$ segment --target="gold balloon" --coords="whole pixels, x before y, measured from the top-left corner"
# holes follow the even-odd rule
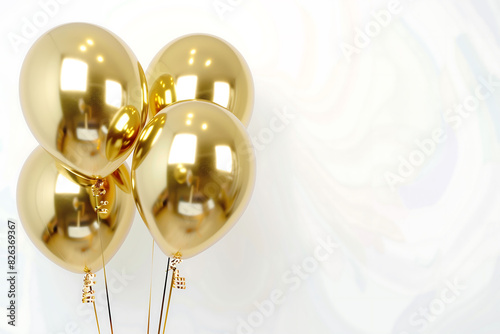
[[[216,103],[232,112],[246,127],[249,123],[252,111],[254,96],[254,91],[252,78],[249,68],[241,54],[232,45],[221,39],[213,36],[202,34],[195,34],[182,37],[166,45],[154,58],[148,68],[146,75],[150,90],[149,118],[151,118],[164,108],[174,102],[197,99],[210,101]]]
[[[142,126],[146,122],[147,108],[147,87],[143,70],[129,47],[115,35],[97,26],[85,23],[71,23],[54,28],[36,41],[28,53],[23,64],[20,79],[20,96],[23,112],[29,126],[35,137],[44,148],[70,170],[91,178],[101,178],[110,174],[119,167],[133,150]]]
[[[253,149],[245,128],[237,118],[225,109],[211,102],[197,101],[178,102],[158,113],[146,126],[142,132],[133,157],[132,172],[132,186],[138,210],[149,229],[154,239],[164,253],[170,256],[177,254],[184,258],[193,256],[208,248],[223,236],[234,224],[241,215],[250,199],[255,177],[255,163]]]
[[[70,172],[64,170],[53,157],[42,148],[38,147],[33,152],[25,163],[19,178],[17,192],[17,203],[20,219],[26,232],[36,247],[48,258],[60,266],[68,270],[83,274],[85,267],[95,272],[102,267],[101,248],[101,238],[105,261],[109,261],[122,244],[131,226],[135,212],[134,201],[131,189],[130,175],[128,169],[124,165],[103,180],[103,188],[107,193],[98,197],[99,201],[108,202],[100,208],[108,210],[100,214],[100,224],[97,223],[97,218],[95,198],[90,185],[77,183],[78,177],[68,177]]]

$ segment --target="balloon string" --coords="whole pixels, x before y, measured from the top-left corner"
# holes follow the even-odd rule
[[[172,289],[174,284],[175,272],[178,269],[173,269],[173,271],[170,288],[168,301],[167,304],[166,312],[164,321],[163,334],[165,333],[166,325],[169,309],[172,293]]]
[[[174,287],[178,289],[185,289],[186,287],[185,282],[185,278],[179,276],[179,271],[176,266],[182,262],[182,260],[179,253],[176,254],[175,254],[172,261],[171,260],[170,268],[172,272],[172,278],[170,288],[169,295],[166,312],[165,317],[163,330],[163,334],[165,333],[166,325],[169,309],[172,293],[173,286]]]
[[[153,238],[152,247],[152,259],[151,263],[152,263],[151,269],[150,282],[149,303],[148,308],[148,321],[147,334],[151,333],[150,332],[150,323],[151,305],[152,288],[153,272],[154,253],[154,244],[155,246],[154,239]]]
[[[161,308],[160,315],[158,331],[158,334],[160,334],[161,328],[161,323],[163,312],[164,305],[165,299],[166,289],[167,285],[168,275],[170,264],[170,257],[169,257],[167,262],[165,279],[164,284],[164,288],[163,292]]]
[[[95,303],[95,301],[91,302],[93,303],[93,305],[95,316],[97,326],[98,332],[100,334],[100,329],[98,319],[96,308]]]
[[[107,208],[101,208],[109,203],[106,201],[98,201],[99,197],[105,194],[106,190],[103,187],[104,180],[99,179],[92,187],[93,194],[95,199],[95,209],[97,217],[97,223],[99,227],[99,235],[101,250],[101,257],[103,266],[103,270],[105,282],[105,287],[107,303],[108,313],[109,317],[111,334],[113,334],[113,328],[109,297],[107,278],[104,256],[104,251],[102,243],[102,236],[101,234],[102,230],[101,228],[100,213],[107,213]]]
[[[100,255],[102,255],[103,269],[105,281],[105,289],[106,293],[107,305],[110,323],[110,326],[111,334],[113,334],[113,328],[111,312],[110,305],[108,289],[107,281],[107,277],[106,273],[104,257],[103,253]],[[100,236],[101,248],[102,250],[102,240]],[[99,220],[98,223],[99,225]]]

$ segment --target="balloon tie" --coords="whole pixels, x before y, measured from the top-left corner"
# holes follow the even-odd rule
[[[90,303],[95,302],[95,292],[92,288],[92,286],[96,284],[96,282],[92,280],[95,279],[96,275],[91,272],[88,268],[85,268],[86,275],[85,273],[84,278],[84,286],[82,292],[83,292],[82,299],[82,303]]]
[[[173,259],[170,265],[170,268],[173,272],[173,287],[179,289],[186,289],[185,280],[185,278],[179,275],[179,270],[175,267],[183,261],[178,256],[177,254]]]
[[[99,235],[101,250],[101,256],[103,268],[104,277],[105,281],[105,286],[107,305],[110,324],[110,329],[112,334],[113,334],[113,328],[111,310],[110,306],[107,279],[105,264],[104,254],[104,250],[102,244],[101,227],[100,214],[109,212],[107,208],[104,207],[108,205],[108,201],[99,201],[99,196],[105,196],[106,192],[103,179],[97,179],[95,183],[92,186],[92,192],[95,199],[95,209],[97,217],[97,221],[99,228]]]
[[[93,305],[98,333],[100,334],[100,329],[95,303],[95,290],[91,289],[93,288],[91,287],[97,283],[92,279],[95,279],[96,275],[91,272],[86,266],[84,270],[85,271],[84,280],[84,286],[82,292],[83,292],[82,297],[82,303],[92,303]]]
[[[100,201],[97,199],[101,196],[103,196],[106,194],[106,190],[104,187],[104,180],[100,179],[98,179],[95,184],[92,185],[91,189],[96,202],[95,210],[97,214],[98,223],[100,223],[99,214],[100,213],[108,213],[108,209],[105,207],[110,203],[107,201]]]

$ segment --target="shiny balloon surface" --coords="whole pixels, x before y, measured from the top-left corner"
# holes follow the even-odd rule
[[[194,256],[211,246],[229,230],[241,215],[250,199],[255,177],[255,163],[253,149],[245,128],[236,117],[223,108],[211,102],[196,101],[178,102],[166,108],[155,116],[146,126],[142,132],[133,157],[132,180],[134,194],[138,208],[153,237],[164,253],[170,256],[176,254],[184,258]]]
[[[135,56],[125,43],[112,33],[100,27],[85,23],[72,23],[57,27],[45,34],[36,41],[28,53],[23,64],[20,79],[20,97],[24,116],[35,137],[44,148],[69,169],[91,178],[105,177],[117,169],[133,150],[147,113],[147,86],[144,73]]]
[[[175,102],[195,99],[211,101],[227,109],[235,115],[245,126],[249,123],[253,108],[254,92],[252,77],[248,66],[241,54],[231,45],[218,37],[202,34],[195,34],[181,37],[173,41],[160,50],[149,66],[146,75],[150,90],[149,118],[153,116],[165,107]]]
[[[78,176],[70,177],[70,172],[66,170],[42,148],[38,146],[26,161],[19,177],[17,193],[17,203],[20,220],[26,232],[36,247],[48,258],[63,268],[78,273],[83,273],[86,268],[94,272],[102,268],[101,247],[101,239],[106,263],[115,254],[123,242],[131,226],[135,213],[134,199],[131,190],[130,173],[124,165],[103,180],[101,189],[106,193],[98,197],[100,223],[98,223],[96,210],[96,200],[91,186],[84,180],[83,184],[78,182]]]

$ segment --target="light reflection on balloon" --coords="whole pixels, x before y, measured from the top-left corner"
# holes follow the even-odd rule
[[[137,206],[153,237],[164,253],[170,255],[179,254],[183,258],[191,257],[210,247],[228,231],[242,214],[250,198],[253,187],[255,174],[255,164],[252,145],[244,127],[236,117],[223,108],[211,102],[189,101],[174,104],[158,114],[147,124],[141,135],[133,158],[132,175],[132,183]]]
[[[132,151],[147,115],[147,91],[145,77],[141,67],[131,50],[115,35],[97,26],[84,23],[71,23],[54,28],[36,41],[24,60],[20,78],[20,96],[23,112],[30,128],[40,145],[69,169],[91,178],[105,177],[118,168]]]
[[[232,45],[217,37],[203,34],[196,34],[181,37],[165,46],[153,59],[147,70],[147,79],[150,86],[149,118],[155,116],[159,111],[175,102],[190,100],[204,100],[213,102],[227,109],[235,115],[244,125],[248,125],[252,112],[254,93],[252,78],[249,68],[242,56]]]
[[[100,213],[100,225],[97,221],[97,215],[94,209],[96,205],[90,182],[79,183],[79,176],[68,177],[71,173],[58,164],[43,148],[37,147],[26,161],[19,177],[17,195],[17,204],[20,218],[26,232],[36,247],[48,258],[60,266],[68,270],[79,273],[83,273],[85,268],[96,271],[102,267],[101,250],[101,237],[104,256],[106,262],[114,255],[124,240],[131,226],[135,212],[129,172],[124,165],[103,180],[105,194],[99,197],[99,201],[106,201],[107,212]]]

